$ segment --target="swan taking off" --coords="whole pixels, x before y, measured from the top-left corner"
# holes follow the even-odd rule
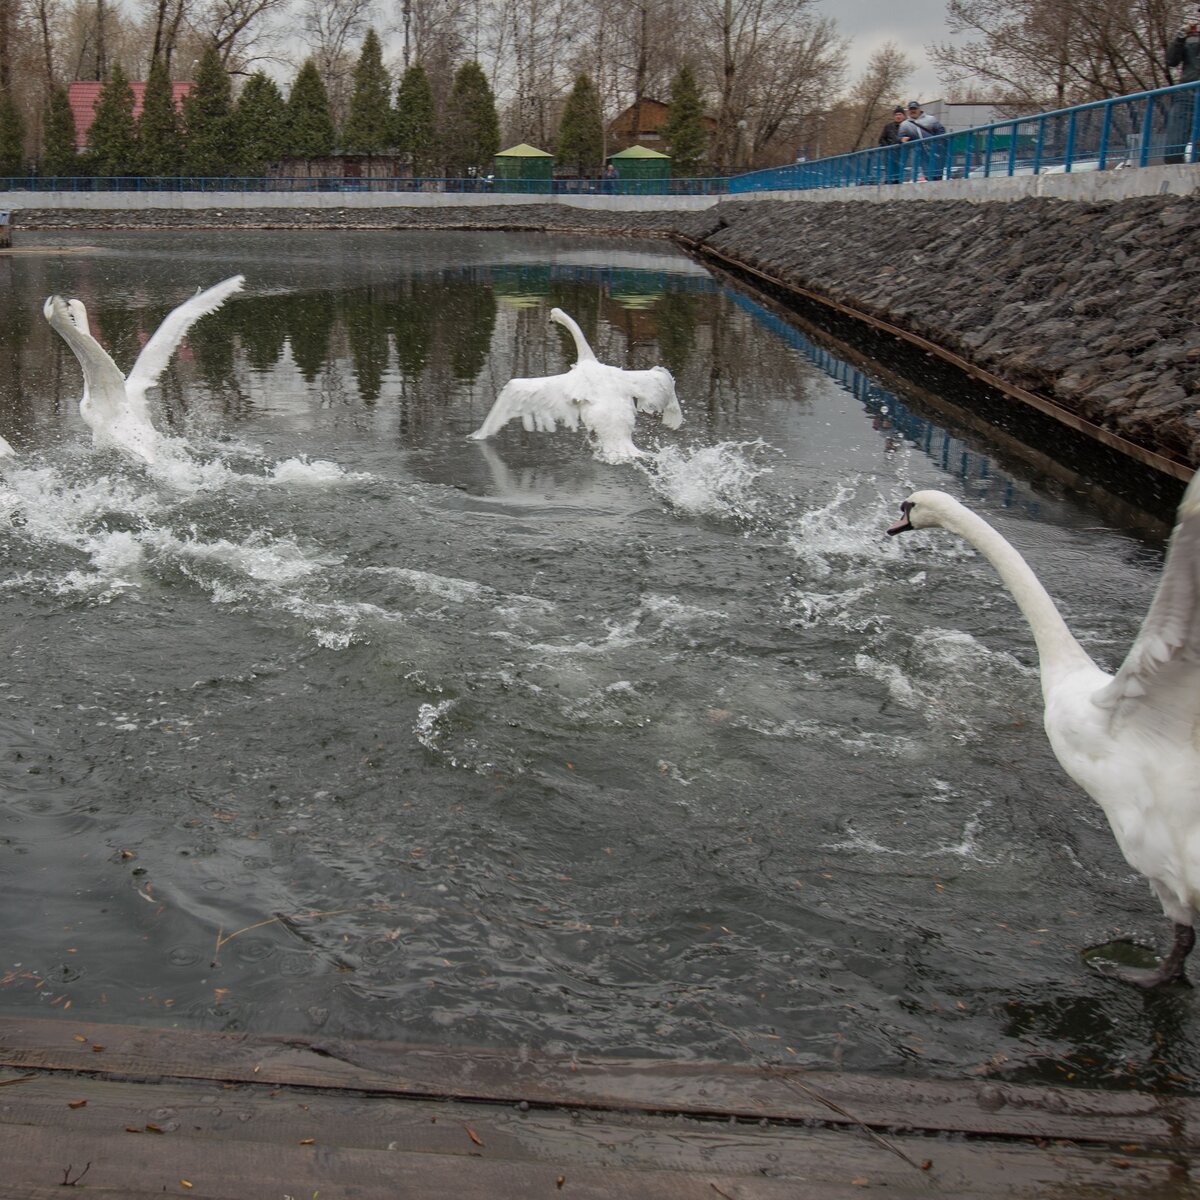
[[[63,337],[83,368],[84,387],[79,413],[92,430],[94,446],[120,448],[151,464],[156,461],[159,437],[150,419],[145,392],[154,385],[190,327],[201,317],[217,309],[232,294],[242,288],[245,278],[239,274],[198,293],[170,312],[144,346],[126,378],[91,334],[86,309],[80,300],[51,296],[45,301],[43,313],[53,329]]]
[[[993,564],[1028,621],[1038,649],[1046,734],[1062,767],[1103,809],[1126,861],[1148,879],[1174,929],[1174,946],[1155,970],[1104,964],[1103,973],[1146,988],[1184,979],[1184,961],[1193,947],[1200,904],[1200,476],[1197,472],[1182,498],[1158,590],[1133,646],[1114,677],[1097,666],[1072,635],[1045,589],[1020,554],[992,527],[944,492],[916,491],[901,506],[903,516],[888,534],[937,525],[963,536]]]
[[[577,361],[566,374],[537,378],[514,378],[502,389],[482,426],[469,436],[477,440],[485,440],[517,416],[527,431],[553,431],[559,424],[575,430],[581,422],[596,442],[596,457],[607,463],[628,462],[642,454],[631,441],[637,412],[659,413],[663,424],[674,430],[684,421],[670,372],[661,366],[645,370],[627,370],[599,363],[576,322],[561,309],[553,308],[549,318],[569,331],[574,339]]]

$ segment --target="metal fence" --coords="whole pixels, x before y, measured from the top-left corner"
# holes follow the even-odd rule
[[[1009,120],[887,147],[881,147],[737,176],[729,180],[729,193],[766,190],[803,190],[950,178],[975,178],[1100,170],[1200,160],[1200,83],[1188,83]]]
[[[339,176],[273,177],[235,176],[223,177],[63,176],[30,176],[0,177],[0,192],[159,192],[292,193],[366,192],[377,193],[425,193],[452,194],[473,193],[563,195],[709,196],[726,194],[730,182],[727,178],[593,179],[513,180],[480,176],[460,178],[379,178]]]

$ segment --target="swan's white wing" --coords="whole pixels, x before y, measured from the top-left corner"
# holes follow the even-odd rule
[[[16,452],[9,442],[0,436],[0,457],[16,457]]]
[[[1200,729],[1200,473],[1195,474],[1181,502],[1158,589],[1134,645],[1113,680],[1093,696],[1096,704],[1111,711],[1113,727],[1136,723],[1159,736],[1173,737],[1189,744]]]
[[[86,312],[82,317],[84,328],[78,327],[72,317],[72,312],[78,313],[82,308],[78,301],[72,301],[70,305],[59,296],[51,296],[45,302],[43,312],[52,328],[65,340],[82,367],[87,397],[91,407],[100,420],[110,420],[123,410],[125,399],[125,377],[108,354],[86,329]]]
[[[155,384],[188,329],[201,317],[218,309],[228,297],[243,288],[244,276],[238,275],[227,279],[197,294],[171,311],[145,345],[134,363],[127,380],[129,392],[139,395]]]
[[[676,394],[673,377],[666,368],[660,366],[647,370],[629,370],[624,373],[639,412],[661,414],[662,424],[671,429],[678,428],[683,422],[683,416]]]
[[[573,429],[579,424],[579,406],[576,373],[572,371],[565,374],[538,378],[516,378],[509,381],[501,391],[481,427],[469,436],[477,440],[488,438],[514,418],[520,418],[526,430],[553,431],[559,423]]]

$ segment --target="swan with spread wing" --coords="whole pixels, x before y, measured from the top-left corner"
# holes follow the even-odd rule
[[[660,365],[646,370],[627,370],[599,363],[577,323],[561,309],[553,308],[549,319],[567,329],[573,337],[577,361],[567,373],[539,378],[514,378],[502,389],[481,427],[469,436],[479,441],[490,437],[514,418],[520,418],[526,431],[552,431],[560,425],[576,430],[581,423],[594,440],[598,459],[611,463],[628,462],[642,455],[631,439],[638,412],[659,414],[664,425],[675,430],[683,421],[672,374]]]
[[[1115,676],[1102,670],[1079,644],[1031,568],[1011,544],[982,519],[947,494],[931,490],[916,491],[902,503],[902,518],[888,534],[938,525],[965,538],[992,563],[1028,621],[1037,646],[1044,703],[1044,726],[1052,748],[1065,772],[1101,806],[1126,861],[1147,878],[1174,930],[1173,947],[1154,969],[1104,964],[1101,972],[1145,988],[1185,980],[1184,963],[1195,942],[1195,925],[1200,914],[1200,476],[1197,472],[1183,495],[1157,592],[1131,649]]]
[[[87,310],[81,300],[50,296],[45,302],[43,312],[51,327],[64,339],[83,369],[84,389],[80,404],[80,414],[92,430],[94,446],[119,448],[146,462],[156,462],[160,438],[150,418],[145,392],[154,386],[188,330],[197,320],[220,307],[229,296],[243,288],[244,276],[237,275],[199,292],[170,312],[144,346],[126,377],[90,332]]]

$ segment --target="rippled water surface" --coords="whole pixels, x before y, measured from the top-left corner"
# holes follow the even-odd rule
[[[911,486],[941,486],[976,506],[1027,554],[1098,661],[1119,663],[1153,591],[1162,539],[1137,513],[1040,476],[979,437],[933,423],[918,397],[888,391],[665,245],[487,234],[23,234],[18,255],[1,259],[0,430],[21,453],[0,467],[0,622],[8,658],[0,688],[0,1014],[62,1014],[101,1020],[622,1054],[755,1059],[918,1075],[995,1074],[1103,1085],[1180,1085],[1200,1068],[1193,995],[1143,996],[1089,974],[1077,950],[1120,933],[1163,940],[1168,930],[1144,883],[1121,860],[1098,810],[1060,773],[1044,740],[1031,636],[987,564],[944,532],[883,537]],[[672,369],[687,422],[677,431],[639,425],[640,464],[603,465],[578,433],[534,434],[512,424],[486,445],[466,440],[508,378],[566,370],[570,343],[546,318],[555,304],[577,317],[604,362]],[[152,469],[95,450],[78,413],[80,369],[40,315],[52,291],[84,299],[96,334],[125,368],[165,312],[196,289],[241,271],[247,290],[198,325],[153,398],[169,450]]]

